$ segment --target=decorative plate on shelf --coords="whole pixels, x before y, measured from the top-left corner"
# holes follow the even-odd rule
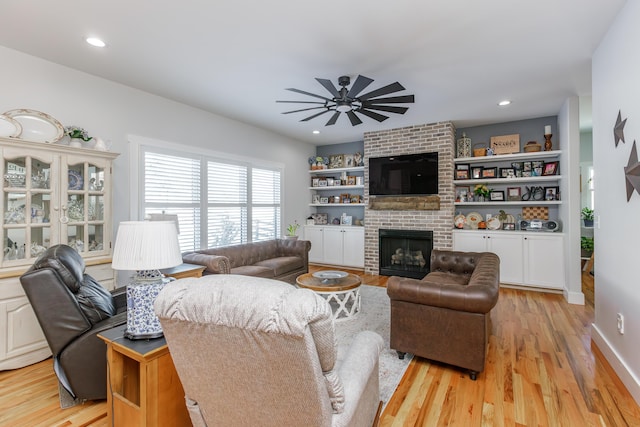
[[[484,220],[481,214],[477,212],[471,212],[466,216],[466,220],[467,226],[468,224],[471,229],[478,229],[478,223]]]
[[[60,140],[64,135],[64,129],[60,122],[51,116],[45,113],[39,111],[27,109],[16,109],[5,112],[4,115],[13,119],[20,123],[22,127],[22,131],[19,138],[37,142],[54,143]]]
[[[20,123],[16,120],[6,115],[2,114],[0,116],[0,137],[18,137],[22,132],[22,127]]]
[[[466,218],[463,214],[458,214],[454,219],[454,226],[459,229],[461,229],[463,228],[465,224]]]
[[[82,190],[83,188],[83,184],[84,184],[82,175],[80,172],[73,170],[69,170],[68,173],[68,189],[71,190]]]
[[[331,280],[340,279],[348,276],[348,273],[341,271],[325,270],[327,271],[321,271],[313,273],[312,272],[312,276],[321,279],[325,280],[329,279]]]
[[[497,230],[501,228],[501,223],[500,219],[496,216],[494,216],[487,221],[487,228],[491,230]]]

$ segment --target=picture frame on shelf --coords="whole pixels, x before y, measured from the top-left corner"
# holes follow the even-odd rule
[[[458,180],[465,180],[470,179],[469,172],[469,170],[460,169],[455,171],[455,179]]]
[[[312,197],[312,202],[313,204],[317,204],[321,203],[320,200],[321,199],[320,195],[316,194],[315,193]]]
[[[482,177],[482,173],[483,167],[481,166],[475,166],[471,168],[471,178],[474,179],[479,179]]]
[[[505,230],[515,230],[515,223],[503,223],[502,225],[502,229]]]
[[[327,186],[334,186],[334,178],[329,177],[327,178],[326,179]]]
[[[336,204],[340,204],[342,199],[341,200],[341,196],[336,195],[331,197],[332,201],[332,203]]]
[[[354,160],[354,154],[345,154],[344,157],[344,167],[349,168],[355,167],[356,166]]]
[[[351,202],[351,198],[350,194],[345,193],[340,195],[340,203],[346,204],[350,204]]]
[[[522,177],[523,166],[523,162],[512,162],[511,165],[512,168],[514,168],[516,177]]]
[[[318,183],[318,187],[327,187],[327,180],[324,178],[319,178]]]
[[[356,176],[347,176],[347,184],[345,185],[356,185]]]
[[[455,165],[455,169],[458,170],[465,170],[469,171],[470,169],[470,164],[468,163],[459,163]]]
[[[352,225],[352,216],[341,216],[341,225]]]
[[[542,161],[532,161],[532,175],[530,176],[542,176],[543,174],[544,162]]]
[[[312,187],[318,187],[319,185],[319,183],[320,179],[316,177],[314,178],[312,178]]]
[[[492,201],[505,201],[505,195],[504,191],[497,191],[493,190],[495,191],[490,191],[489,196],[489,200]]]
[[[497,178],[497,167],[493,167],[489,168],[483,168],[482,173],[482,178]]]
[[[344,166],[344,155],[342,154],[339,154],[335,155],[330,155],[329,158],[329,169],[343,168]]]
[[[328,221],[328,214],[326,213],[312,213],[311,216],[314,221],[315,225],[326,225]]]
[[[558,161],[554,161],[552,162],[548,162],[544,163],[543,171],[542,175],[544,176],[555,175],[557,174],[559,162]]]
[[[544,200],[547,201],[552,201],[559,200],[559,186],[551,186],[549,187],[544,187]]]
[[[359,198],[362,196],[352,194],[350,197],[351,197],[351,203],[361,203],[361,199]]]
[[[500,168],[500,177],[503,178],[515,178],[516,176],[516,172],[515,168],[511,167],[506,167],[508,168]]]
[[[320,197],[320,204],[328,204],[329,202],[329,198],[327,197]]]
[[[521,192],[521,188],[519,187],[508,187],[507,190],[507,201],[521,201],[521,196],[522,198]]]

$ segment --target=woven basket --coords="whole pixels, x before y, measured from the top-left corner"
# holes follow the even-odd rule
[[[480,144],[474,144],[473,153],[474,157],[479,157],[486,156],[486,144],[482,143],[478,143]]]
[[[526,144],[525,143],[524,150],[526,152],[537,152],[541,151],[541,145],[534,141],[531,141]]]

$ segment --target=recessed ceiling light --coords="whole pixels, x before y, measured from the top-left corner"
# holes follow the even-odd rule
[[[511,101],[509,100],[503,100],[498,103],[499,106],[506,106],[511,104]]]
[[[318,130],[313,130],[312,133],[315,134],[320,134],[320,131]]]
[[[105,47],[106,45],[106,43],[100,39],[98,38],[93,37],[89,37],[85,39],[87,43],[93,46],[98,47]]]

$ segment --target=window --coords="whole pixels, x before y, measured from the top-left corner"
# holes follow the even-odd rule
[[[254,167],[251,163],[217,159],[194,153],[165,151],[154,147],[142,146],[141,157],[141,191],[142,195],[141,210],[145,216],[152,213],[178,214],[180,232],[179,239],[181,250],[185,251],[224,246],[248,242],[272,239],[281,235],[281,170],[277,168]]]

